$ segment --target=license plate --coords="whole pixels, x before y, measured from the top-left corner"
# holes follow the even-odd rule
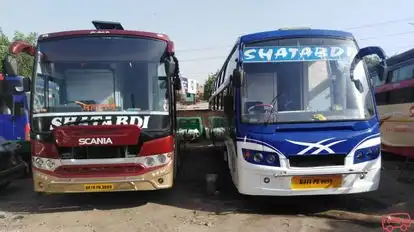
[[[85,191],[110,191],[114,189],[114,185],[112,184],[85,184],[84,187]]]
[[[330,176],[298,176],[292,177],[291,182],[291,188],[294,189],[321,189],[336,188],[341,187],[342,183],[342,176],[340,175],[334,175]]]

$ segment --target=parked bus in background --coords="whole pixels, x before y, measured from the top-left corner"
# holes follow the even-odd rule
[[[210,100],[210,107],[227,118],[229,126],[227,131],[225,159],[228,163],[232,179],[239,192],[248,195],[307,195],[359,193],[377,190],[379,184],[381,165],[379,120],[375,105],[374,94],[371,90],[364,56],[377,54],[381,59],[383,70],[386,69],[385,54],[380,47],[367,47],[360,50],[352,33],[342,31],[307,29],[280,29],[280,30],[256,33],[241,36],[235,44],[219,73]]]
[[[19,154],[26,163],[30,166],[31,161],[29,135],[30,130],[29,123],[29,103],[30,95],[29,93],[19,92],[16,89],[22,88],[22,77],[18,76],[17,64],[13,64],[9,62],[11,58],[8,54],[3,61],[5,72],[4,74],[0,74],[0,81],[2,82],[0,90],[0,136],[9,141],[15,142],[20,145]],[[31,169],[28,167],[28,174]]]
[[[382,122],[381,128],[382,138],[382,150],[407,157],[414,158],[414,71],[414,48],[405,52],[387,59],[388,69],[386,77],[381,81],[378,77],[375,82],[375,96]]]
[[[34,76],[30,79],[24,79],[24,90],[33,89],[31,96],[31,137],[34,187],[36,192],[61,193],[77,192],[154,190],[171,188],[177,171],[178,163],[174,134],[176,127],[176,109],[175,92],[181,85],[178,76],[178,60],[175,56],[173,43],[166,34],[124,30],[120,23],[93,21],[96,30],[69,31],[44,34],[39,37],[35,48],[22,41],[13,43],[10,48],[13,54],[25,52],[35,56]]]
[[[1,74],[0,81],[8,82],[7,83],[0,96],[0,105],[1,109],[0,118],[0,136],[9,141],[15,142],[21,146],[20,153],[23,159],[29,166],[28,173],[31,173],[31,163],[30,140],[29,136],[30,132],[29,120],[30,104],[30,92],[16,92],[15,88],[22,88],[22,83],[23,77],[17,75],[17,65],[13,68],[8,59],[14,59],[8,55],[4,61],[6,71],[5,75]],[[53,82],[49,82],[49,100],[53,100],[52,95],[56,94],[56,86]],[[38,101],[45,98],[40,94],[38,94],[34,100],[35,104],[43,104]],[[44,94],[43,87],[39,81],[35,90]],[[12,70],[16,67],[16,71]]]

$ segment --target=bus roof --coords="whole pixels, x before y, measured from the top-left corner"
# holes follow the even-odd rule
[[[414,49],[411,49],[404,52],[394,56],[388,58],[387,60],[387,64],[388,66],[392,66],[406,61],[410,59],[414,59]]]
[[[161,40],[168,42],[171,42],[168,36],[169,35],[159,33],[147,32],[140,31],[124,30],[102,29],[98,29],[100,30],[81,30],[65,31],[49,33],[43,34],[39,36],[38,40],[40,41],[54,38],[59,37],[81,36],[90,35],[113,35],[134,36],[139,36],[144,37]]]
[[[294,37],[301,36],[299,37],[313,36],[317,37],[321,36],[326,37],[336,37],[354,39],[354,37],[351,33],[343,31],[334,30],[314,29],[294,29],[292,30],[285,29],[281,30],[268,31],[255,33],[243,35],[239,38],[241,43],[249,43],[257,41],[272,39],[279,39],[289,37]]]

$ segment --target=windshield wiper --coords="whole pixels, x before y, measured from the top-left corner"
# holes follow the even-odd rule
[[[279,98],[279,92],[278,95],[277,93],[269,104],[273,105],[272,106],[272,108],[269,114],[268,118],[265,123],[265,127],[266,126],[269,124],[270,118],[273,113],[275,106],[275,105],[277,102],[278,96]],[[277,115],[276,117],[276,123],[277,121]]]
[[[100,119],[89,119],[87,120],[79,120],[71,122],[70,122],[63,124],[63,126],[68,125],[77,125],[83,123],[91,123],[98,122],[98,123],[107,121],[108,120]]]

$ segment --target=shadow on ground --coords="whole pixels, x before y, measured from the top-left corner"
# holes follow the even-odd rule
[[[148,203],[154,203],[192,210],[203,211],[217,215],[222,215],[238,213],[244,213],[266,215],[295,215],[299,216],[312,214],[329,210],[342,210],[372,214],[378,214],[387,213],[391,206],[401,204],[405,202],[404,209],[414,209],[414,206],[407,200],[411,197],[409,189],[413,190],[411,185],[396,183],[395,179],[387,168],[383,169],[382,180],[379,191],[373,193],[353,195],[335,196],[278,197],[248,197],[238,194],[231,182],[229,175],[221,162],[222,156],[219,151],[209,148],[192,149],[183,159],[181,173],[173,189],[164,191],[136,192],[106,193],[37,196],[34,192],[30,179],[22,179],[0,194],[0,211],[12,212],[43,213],[91,210],[95,209],[104,210],[138,207]],[[204,177],[206,173],[219,173],[220,177],[218,187],[219,192],[217,196],[207,195]],[[331,228],[338,228],[342,226],[333,224]],[[393,163],[397,161],[385,161]]]

